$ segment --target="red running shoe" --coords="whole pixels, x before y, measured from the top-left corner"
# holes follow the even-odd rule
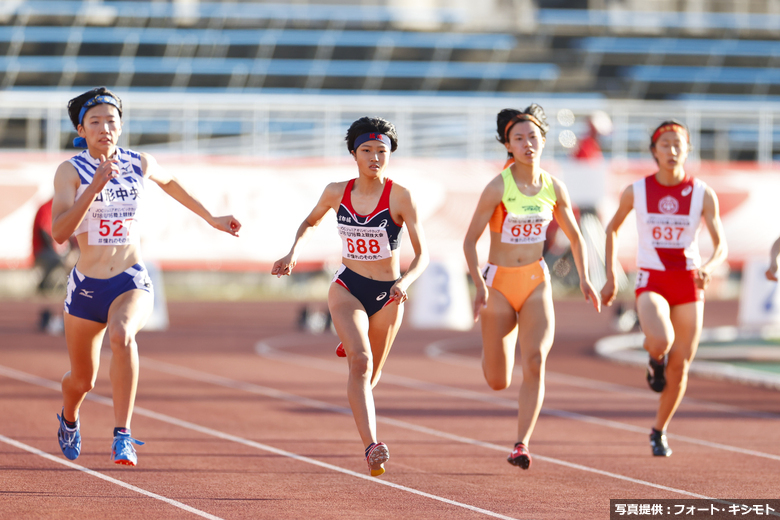
[[[346,357],[346,353],[342,343],[340,342],[337,347],[335,351],[335,352],[338,357]]]
[[[517,466],[525,470],[529,469],[532,461],[530,453],[527,447],[522,443],[518,442],[515,445],[513,450],[507,459],[510,464]]]

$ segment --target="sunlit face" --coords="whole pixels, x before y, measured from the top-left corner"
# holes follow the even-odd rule
[[[539,127],[529,121],[521,121],[516,124],[510,129],[505,146],[508,152],[511,153],[517,163],[522,163],[529,164],[538,163],[545,144],[545,139]]]
[[[380,141],[367,141],[359,146],[352,154],[356,161],[361,174],[370,177],[379,177],[383,175],[385,169],[389,163],[391,152],[389,147],[384,143]]]
[[[688,156],[689,148],[686,136],[683,133],[675,131],[668,131],[661,134],[652,150],[653,155],[660,168],[672,169],[683,166]]]
[[[119,137],[122,132],[122,124],[118,109],[114,106],[109,104],[99,104],[87,110],[81,124],[78,128],[78,135],[86,139],[87,144],[90,149],[108,156],[117,145]]]

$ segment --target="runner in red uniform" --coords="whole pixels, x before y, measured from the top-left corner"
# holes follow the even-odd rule
[[[636,210],[639,246],[637,255],[636,302],[639,321],[645,336],[644,347],[649,353],[647,380],[653,390],[661,393],[659,406],[650,438],[653,456],[668,456],[672,453],[666,438],[666,429],[686,390],[688,369],[695,355],[702,327],[704,291],[716,266],[723,262],[727,254],[716,194],[703,182],[686,174],[683,167],[690,148],[689,133],[683,125],[675,121],[665,121],[652,134],[650,149],[658,166],[658,172],[634,183],[623,192],[619,207],[606,230],[606,269],[607,281],[601,292],[603,304],[611,305],[617,293],[616,278],[617,233],[630,212]],[[714,248],[712,256],[702,265],[697,242],[702,217],[711,236]]]

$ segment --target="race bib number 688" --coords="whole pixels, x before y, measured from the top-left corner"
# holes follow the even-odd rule
[[[391,257],[388,235],[384,228],[363,228],[355,226],[351,226],[339,225],[338,229],[343,241],[342,256],[351,260],[371,261],[383,259]]]

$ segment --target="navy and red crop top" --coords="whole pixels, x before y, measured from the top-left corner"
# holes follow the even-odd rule
[[[343,242],[342,256],[347,259],[365,261],[372,261],[390,258],[393,250],[400,246],[402,226],[396,223],[391,216],[389,205],[390,194],[393,182],[388,178],[376,208],[368,215],[359,215],[352,206],[351,193],[356,179],[352,179],[347,183],[337,214],[338,230]]]

